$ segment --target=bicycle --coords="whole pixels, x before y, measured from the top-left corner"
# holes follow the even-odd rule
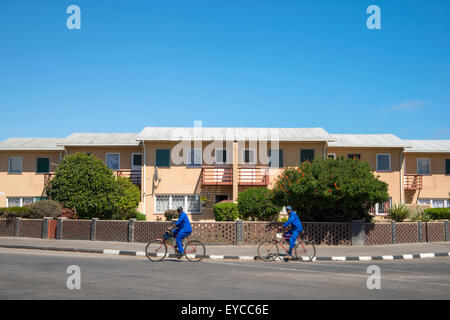
[[[173,238],[176,238],[170,228],[164,234],[163,239],[156,239],[149,242],[145,248],[145,252],[148,259],[155,262],[159,261],[163,261],[166,257],[168,252],[168,246],[172,248],[175,252],[175,254],[169,254],[169,257],[176,257],[181,258],[178,254],[178,250],[176,246],[173,242]],[[189,240],[184,247],[184,252],[187,259],[192,262],[198,262],[202,260],[205,256],[206,250],[204,245],[201,241],[197,240]]]
[[[286,248],[283,244],[283,234],[278,232],[275,239],[271,240],[265,240],[260,243],[258,247],[258,257],[267,262],[275,261],[279,256],[279,247],[281,246],[284,250],[286,254],[288,254],[289,248],[289,242]],[[305,241],[302,239],[304,234],[303,232],[298,236],[296,244],[292,251],[292,255],[296,260],[309,261],[314,261],[316,254],[316,250],[315,245],[313,241]],[[284,240],[289,241],[290,236],[285,236]]]

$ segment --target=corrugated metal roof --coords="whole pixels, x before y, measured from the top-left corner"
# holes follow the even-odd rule
[[[450,153],[450,140],[405,140],[407,143],[411,145],[411,148],[405,150],[405,152],[409,153],[413,153],[415,152],[420,153],[425,152],[440,153],[438,152],[446,153]]]
[[[140,142],[136,140],[137,133],[74,133],[66,138],[62,139],[58,142],[59,145],[68,146],[138,146]]]
[[[206,141],[220,140],[227,141],[262,140],[266,139],[271,140],[275,139],[279,141],[331,141],[332,137],[322,128],[242,128],[204,127],[200,128],[186,127],[146,127],[137,136],[137,140],[160,141],[201,140]]]
[[[409,146],[407,142],[392,134],[331,134],[335,141],[329,143],[329,147],[407,147]]]
[[[10,138],[10,139],[0,142],[0,150],[7,150],[30,151],[37,151],[41,150],[48,151],[64,151],[64,146],[58,146],[57,143],[60,139],[56,138]]]

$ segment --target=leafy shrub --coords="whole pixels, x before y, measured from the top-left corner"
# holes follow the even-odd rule
[[[369,213],[369,209],[377,203],[383,203],[389,200],[387,184],[374,175],[367,161],[360,161],[356,159],[347,159],[340,156],[337,160],[331,159],[318,159],[311,162],[303,162],[299,168],[286,168],[279,177],[273,188],[273,200],[275,204],[282,206],[291,205],[296,212],[301,212],[303,221],[340,221],[363,220],[369,221],[373,218]]]
[[[68,219],[78,219],[78,216],[75,210],[67,208],[63,208],[60,217],[64,217]]]
[[[265,188],[250,188],[240,193],[238,197],[238,210],[243,219],[247,220],[248,219],[264,221],[277,221],[279,213],[281,210],[281,206],[275,205],[272,201],[272,192]]]
[[[405,205],[400,203],[396,205],[393,205],[388,211],[388,217],[393,220],[397,222],[401,222],[405,220],[409,216],[410,212],[410,209]]]
[[[166,221],[170,221],[174,219],[178,219],[179,215],[177,211],[178,210],[166,210],[164,214],[164,215],[166,219]]]
[[[29,217],[29,213],[30,209],[28,205],[23,207],[14,207],[4,208],[0,208],[0,217],[11,219],[16,217],[27,218]]]
[[[41,219],[44,217],[51,217],[55,218],[61,215],[62,213],[62,206],[57,202],[53,200],[43,200],[33,203],[29,206],[29,218],[36,219]]]
[[[127,220],[131,218],[137,218],[138,211],[135,209],[139,206],[140,198],[140,191],[138,187],[132,183],[129,178],[124,178],[120,177],[116,180],[119,186],[119,191],[117,196],[116,203],[118,209],[116,214],[114,216],[115,219],[120,220]]]
[[[137,210],[133,210],[133,211],[128,212],[126,216],[122,216],[120,220],[125,220],[134,219],[132,218],[139,220],[139,221],[146,220],[146,216],[138,211]]]
[[[213,206],[214,216],[216,221],[234,221],[238,219],[239,219],[238,205],[232,201],[228,201],[226,200],[218,203]]]
[[[432,208],[424,210],[424,214],[433,220],[438,220],[443,219],[450,220],[450,208]]]
[[[424,222],[431,221],[431,218],[427,215],[425,214],[423,210],[416,210],[416,211],[410,214],[410,220],[413,221],[420,221]]]

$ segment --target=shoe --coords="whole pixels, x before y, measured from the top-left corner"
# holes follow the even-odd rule
[[[292,260],[292,255],[286,255],[284,256],[285,260]]]
[[[177,252],[177,254],[176,254],[178,259],[181,259],[184,255],[184,253]]]

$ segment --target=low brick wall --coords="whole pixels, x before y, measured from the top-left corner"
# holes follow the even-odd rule
[[[377,245],[397,243],[404,243],[450,241],[449,236],[448,221],[428,222],[376,223],[364,223],[360,221],[353,223],[303,222],[305,240],[313,240],[318,245],[350,245],[354,244]],[[88,220],[70,220],[58,218],[56,237],[62,239],[117,241],[130,241],[145,243],[153,239],[162,237],[170,222],[124,221]],[[204,244],[245,245],[254,245],[259,243],[263,240],[274,239],[276,233],[282,231],[282,223],[238,221],[234,222],[192,222],[193,232],[190,237],[201,240]],[[55,236],[55,230],[47,232],[44,228],[51,224],[41,219],[17,219],[10,220],[0,220],[0,236],[32,237],[37,238]]]

